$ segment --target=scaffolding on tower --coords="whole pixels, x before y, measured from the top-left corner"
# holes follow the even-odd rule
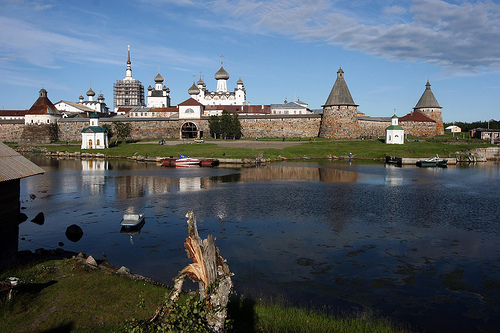
[[[123,107],[140,107],[145,106],[144,87],[139,80],[131,79],[126,79],[124,80],[117,80],[113,85],[113,93],[114,107],[115,113],[118,108]]]

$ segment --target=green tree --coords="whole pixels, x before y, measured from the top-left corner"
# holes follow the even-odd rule
[[[220,137],[221,130],[220,125],[220,120],[218,116],[214,115],[211,115],[209,119],[209,125],[210,135],[216,139],[217,139],[218,135]]]
[[[224,139],[239,139],[242,135],[241,131],[242,127],[237,114],[230,115],[228,111],[224,110],[220,116],[210,116],[209,121],[209,125],[210,133],[213,137],[217,138],[218,137]]]
[[[113,127],[113,131],[116,135],[116,139],[115,144],[117,144],[119,139],[123,141],[130,137],[131,128],[131,124],[130,123],[120,122],[114,122],[112,123]]]
[[[107,132],[108,136],[108,140],[112,140],[111,139],[114,135],[114,133],[112,129],[112,125],[110,124],[102,124],[101,127],[105,128]]]

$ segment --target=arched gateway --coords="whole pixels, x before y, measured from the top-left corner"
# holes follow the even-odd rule
[[[201,138],[203,135],[203,131],[199,130],[198,126],[195,123],[191,122],[186,122],[182,124],[180,132],[181,139],[190,139]]]

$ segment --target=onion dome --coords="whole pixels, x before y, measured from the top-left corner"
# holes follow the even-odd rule
[[[196,95],[200,93],[200,90],[199,89],[195,84],[194,82],[193,84],[188,90],[188,94],[191,95]]]
[[[84,99],[84,98],[81,94],[79,97],[80,102],[81,101],[85,100]]]
[[[166,91],[168,94],[170,91],[170,89],[168,87],[164,86],[163,87],[163,91]]]
[[[156,77],[154,79],[155,82],[158,83],[162,83],[164,80],[164,78],[158,73]]]
[[[102,93],[98,95],[98,101],[103,102],[105,99]]]
[[[201,79],[197,81],[197,85],[201,85],[204,86],[205,85],[204,81],[200,78]]]
[[[237,84],[239,84],[243,85],[243,81],[241,80],[241,76],[237,82]]]
[[[99,115],[95,112],[94,112],[90,114],[89,118],[99,118]]]
[[[91,89],[93,88],[89,88],[89,89],[86,94],[88,96],[95,96],[95,92]]]
[[[224,80],[228,80],[229,78],[229,74],[224,69],[222,65],[221,64],[221,68],[216,72],[214,76],[216,80],[222,79]]]
[[[152,91],[153,89],[151,85],[148,86],[148,91]]]

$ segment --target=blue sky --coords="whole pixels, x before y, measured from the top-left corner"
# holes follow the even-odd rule
[[[113,106],[113,82],[125,77],[127,45],[131,46],[132,75],[147,87],[159,71],[171,91],[172,104],[177,104],[189,98],[187,91],[193,82],[193,74],[198,81],[201,72],[209,90],[216,90],[214,75],[220,67],[220,55],[224,56],[224,67],[230,75],[227,88],[232,91],[239,77],[243,80],[250,104],[267,104],[300,99],[316,110],[324,104],[335,81],[337,71],[341,66],[351,93],[361,112],[371,116],[391,116],[395,109],[399,116],[407,115],[417,103],[428,79],[435,96],[442,107],[444,122],[500,119],[500,4],[494,1],[410,0],[391,1],[347,0],[205,0],[96,0],[84,1],[0,0],[0,109],[26,109],[32,105],[43,86],[52,102],[63,100],[76,102],[81,93],[85,96],[90,84],[96,93],[103,93],[109,107]]]

